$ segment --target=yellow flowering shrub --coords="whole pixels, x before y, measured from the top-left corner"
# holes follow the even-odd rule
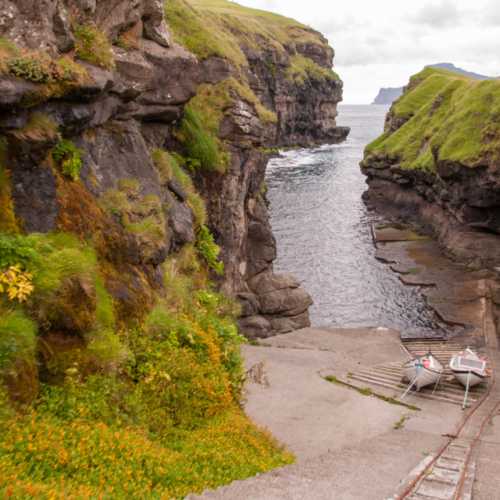
[[[5,293],[11,301],[25,302],[29,296],[33,293],[34,289],[32,281],[33,277],[31,273],[22,270],[19,265],[9,266],[9,268],[3,272],[0,272],[0,294]]]
[[[256,474],[291,462],[293,457],[246,417],[239,406],[244,369],[238,347],[244,341],[234,324],[237,309],[231,301],[214,291],[209,281],[207,266],[192,246],[169,258],[164,268],[164,289],[156,294],[156,305],[141,323],[125,324],[120,322],[115,302],[106,289],[104,269],[92,247],[67,234],[53,233],[46,235],[7,235],[0,233],[0,269],[6,269],[1,273],[0,308],[0,498],[80,499],[89,498],[179,498]],[[9,398],[18,402],[10,387],[2,388],[2,373],[14,373],[20,361],[41,362],[44,378],[36,392],[36,401],[17,413]],[[68,299],[74,282],[87,287],[92,299],[79,336],[75,335],[75,326],[64,331],[66,344],[49,343],[51,333],[57,333],[61,315],[75,316],[84,305]]]
[[[0,429],[0,498],[74,499],[87,498],[181,498],[192,492],[197,492],[265,471],[291,462],[291,455],[280,449],[267,433],[256,428],[239,409],[234,409],[208,421],[206,425],[193,432],[173,433],[161,440],[149,435],[139,428],[111,426],[107,424],[76,419],[69,424],[48,415],[38,413],[12,418]]]

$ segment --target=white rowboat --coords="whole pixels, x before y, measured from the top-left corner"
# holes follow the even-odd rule
[[[430,352],[424,355],[418,355],[404,364],[403,369],[405,377],[410,383],[408,390],[414,387],[419,391],[422,388],[429,385],[438,383],[444,371],[443,367],[439,361]]]
[[[487,376],[487,363],[485,359],[480,358],[478,354],[468,348],[452,357],[450,361],[449,366],[455,377],[464,387],[473,387],[484,381]]]

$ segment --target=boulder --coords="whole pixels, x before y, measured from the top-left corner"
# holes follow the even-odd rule
[[[240,319],[238,323],[240,328],[245,334],[247,338],[251,339],[266,338],[273,335],[273,331],[271,323],[267,319],[262,316],[251,316],[244,318]]]
[[[302,288],[288,288],[258,295],[260,306],[260,311],[267,315],[295,316],[304,313],[313,303],[311,296]]]

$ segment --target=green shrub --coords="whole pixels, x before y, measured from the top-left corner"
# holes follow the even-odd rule
[[[65,139],[61,139],[52,151],[52,156],[59,166],[63,174],[65,175],[74,181],[78,181],[80,177],[80,172],[83,165],[82,158],[82,150],[76,147],[72,141]]]
[[[219,260],[220,248],[215,242],[213,236],[208,228],[203,225],[198,229],[196,245],[198,251],[209,267],[211,269],[218,275],[222,275],[224,271],[224,266],[223,262]]]
[[[16,54],[8,58],[5,63],[8,71],[15,76],[39,84],[51,84],[65,82],[81,82],[87,75],[86,70],[72,59],[66,56],[56,60],[51,58],[47,53],[36,51],[20,51],[18,50]]]
[[[135,179],[121,179],[118,183],[118,190],[109,190],[100,198],[99,203],[103,209],[116,217],[124,229],[130,233],[135,235],[141,240],[141,244],[144,248],[156,246],[164,241],[166,237],[166,223],[165,212],[158,196],[152,194],[143,196],[140,195],[141,187],[140,183]]]
[[[49,83],[53,81],[53,74],[52,61],[48,55],[31,53],[31,54],[20,55],[9,60],[7,64],[9,70],[14,76],[37,83]]]
[[[188,105],[185,109],[184,117],[181,123],[179,134],[181,141],[185,147],[189,166],[194,169],[202,168],[211,171],[225,172],[224,158],[219,148],[218,139],[206,129],[199,114]]]
[[[77,25],[74,30],[76,42],[76,53],[79,58],[106,69],[111,70],[115,68],[114,56],[111,44],[105,34],[99,30],[93,25],[88,24],[86,25]]]
[[[36,338],[37,326],[19,309],[9,310],[5,310],[0,307],[0,373],[7,368],[11,363],[17,359],[22,359],[34,361],[36,345]]]
[[[95,280],[96,300],[97,298],[96,318],[96,326],[101,329],[114,328],[116,323],[113,301],[109,293],[106,289],[102,278],[98,274]]]
[[[18,235],[4,234],[0,233],[0,271],[14,265],[21,264],[23,268],[32,271],[34,267],[39,261],[39,257],[30,239],[23,236]]]
[[[117,333],[111,329],[99,329],[92,332],[86,336],[87,343],[86,348],[86,354],[90,359],[90,361],[95,363],[100,369],[115,370],[119,368],[127,359],[129,355],[127,350],[121,341]]]

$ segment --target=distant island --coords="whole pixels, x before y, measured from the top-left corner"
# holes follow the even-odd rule
[[[403,91],[403,87],[397,87],[393,88],[389,87],[390,88],[381,88],[378,94],[372,104],[383,105],[389,105],[391,104],[402,95]]]
[[[381,88],[378,94],[372,104],[385,105],[391,104],[402,95],[405,87],[397,87],[393,88]],[[438,63],[425,67],[430,67],[447,70],[456,73],[478,80],[485,80],[494,79],[492,77],[468,71],[458,67],[451,63]]]

